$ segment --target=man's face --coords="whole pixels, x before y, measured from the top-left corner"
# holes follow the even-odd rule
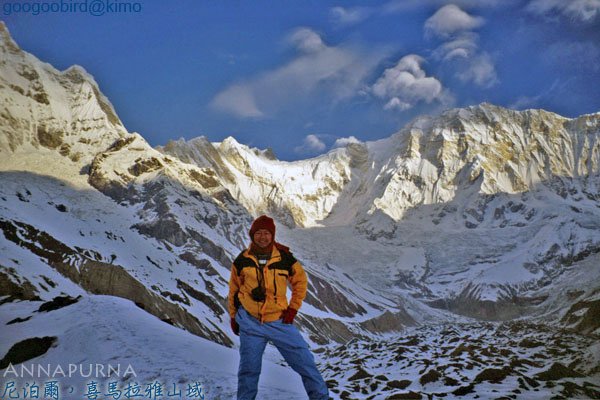
[[[258,245],[259,247],[264,248],[268,247],[271,244],[272,240],[272,235],[269,230],[264,229],[260,229],[255,232],[253,237],[254,243]]]

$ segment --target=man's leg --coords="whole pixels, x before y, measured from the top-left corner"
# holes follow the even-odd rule
[[[276,321],[268,324],[270,328],[269,334],[269,338],[277,348],[291,368],[301,375],[304,386],[310,400],[329,400],[327,387],[320,373],[317,368],[312,354],[297,328],[291,324],[284,324],[280,321]]]
[[[267,338],[258,331],[254,325],[253,317],[246,313],[244,309],[240,309],[235,317],[240,327],[240,361],[238,373],[238,385],[237,400],[255,400],[258,389],[258,383],[261,371],[263,354],[267,343]]]

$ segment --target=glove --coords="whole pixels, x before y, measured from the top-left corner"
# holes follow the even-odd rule
[[[231,328],[234,334],[238,336],[239,336],[239,325],[235,320],[234,318],[231,318]]]
[[[283,310],[282,317],[283,323],[288,324],[292,324],[295,317],[297,313],[297,310],[293,308],[289,307],[284,311]]]

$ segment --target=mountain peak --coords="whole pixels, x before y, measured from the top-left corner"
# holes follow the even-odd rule
[[[62,72],[65,75],[73,75],[80,76],[86,79],[94,80],[92,76],[92,75],[87,72],[84,67],[76,64],[75,64],[73,65],[72,65]]]
[[[21,50],[14,40],[12,38],[8,29],[6,25],[3,21],[0,21],[0,49],[13,53],[17,53]]]
[[[236,147],[240,145],[240,143],[232,136],[227,136],[222,142],[222,144],[228,147]]]
[[[2,132],[8,132],[0,139],[0,151],[14,152],[23,145],[41,146],[56,151],[75,162],[87,163],[98,150],[105,148],[127,132],[117,115],[110,101],[102,94],[96,81],[82,66],[74,65],[63,71],[59,71],[51,65],[43,62],[33,55],[21,50],[11,37],[5,23],[0,22],[0,51],[2,62],[0,66],[0,98],[4,107],[3,116],[9,127]]]

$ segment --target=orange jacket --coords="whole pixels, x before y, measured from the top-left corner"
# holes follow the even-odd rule
[[[252,299],[251,291],[259,285],[260,269],[257,258],[246,249],[233,262],[229,284],[229,314],[233,319],[239,305],[243,306],[246,311],[262,322],[270,322],[280,319],[282,312],[288,308],[287,293],[287,283],[291,285],[292,295],[288,306],[298,310],[306,296],[307,284],[307,276],[301,264],[295,259],[291,253],[278,249],[274,245],[269,262],[261,269],[264,277],[263,284],[265,289],[266,297],[264,302],[258,302]]]

